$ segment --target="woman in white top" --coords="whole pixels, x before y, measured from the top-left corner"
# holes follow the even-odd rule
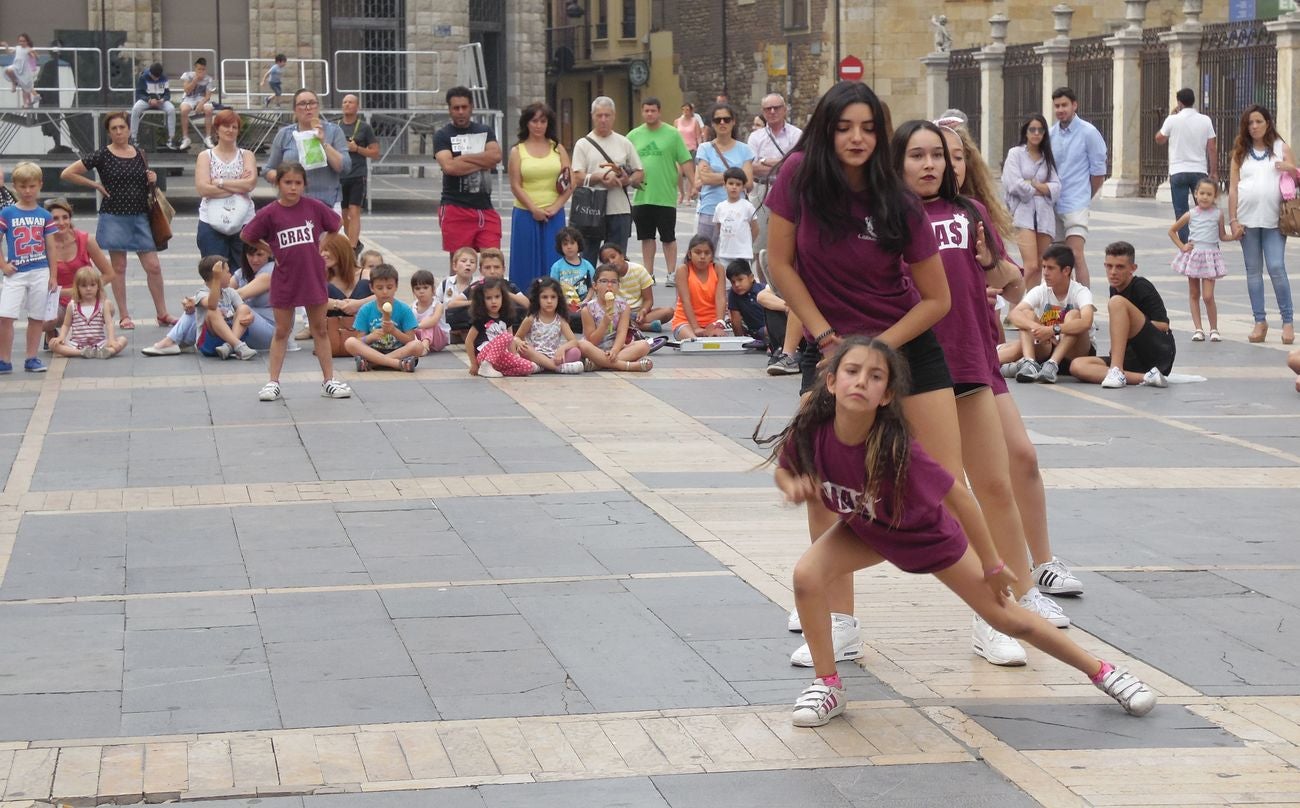
[[[195,184],[201,199],[196,240],[201,256],[218,255],[226,258],[230,267],[243,266],[244,246],[240,237],[241,229],[253,218],[254,210],[251,194],[257,183],[255,158],[251,151],[239,148],[237,141],[240,129],[240,118],[234,110],[224,108],[214,116],[213,123],[216,133],[216,146],[199,154],[196,159]]]
[[[1025,271],[1025,289],[1032,289],[1039,284],[1041,277],[1040,257],[1055,238],[1055,214],[1053,204],[1060,192],[1060,183],[1051,149],[1047,123],[1043,115],[1033,114],[1021,125],[1018,145],[1008,150],[1002,175],[1003,188],[1016,230],[1016,238]]]
[[[1250,342],[1263,342],[1268,330],[1264,301],[1263,268],[1267,266],[1282,320],[1282,343],[1290,345],[1294,340],[1293,312],[1291,292],[1284,261],[1286,240],[1279,228],[1281,198],[1279,182],[1284,172],[1300,175],[1291,149],[1276,131],[1271,114],[1262,106],[1252,105],[1242,114],[1239,131],[1232,151],[1229,202],[1230,231],[1242,244],[1247,284],[1255,325],[1249,337]]]

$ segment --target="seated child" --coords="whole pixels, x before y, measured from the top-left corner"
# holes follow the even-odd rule
[[[673,307],[654,307],[653,289],[654,281],[647,269],[641,265],[627,260],[624,250],[617,243],[607,242],[601,246],[599,256],[601,263],[613,266],[619,273],[618,295],[628,306],[632,314],[632,326],[640,331],[661,331],[661,324],[672,319]]]
[[[445,317],[445,308],[438,300],[436,294],[437,279],[427,270],[418,270],[411,276],[411,286],[415,301],[412,307],[417,320],[416,337],[426,344],[426,353],[440,351],[448,345],[450,340],[450,330]]]
[[[584,369],[578,338],[574,335],[560,304],[563,297],[563,291],[558,281],[553,278],[544,276],[535,280],[531,288],[528,314],[518,328],[514,342],[515,353],[549,371],[567,374],[583,373]]]
[[[256,316],[234,289],[229,287],[230,271],[224,257],[205,256],[199,263],[199,274],[205,284],[193,296],[196,303],[196,317],[201,318],[200,330],[196,341],[199,353],[228,360],[233,355],[245,361],[253,358],[258,353],[243,341],[243,335]]]
[[[767,288],[766,284],[755,280],[749,261],[744,259],[734,259],[726,266],[726,276],[730,286],[727,297],[730,322],[734,336],[750,336],[770,354],[773,349],[767,323],[769,314],[760,301],[760,296]]]
[[[527,376],[540,370],[538,364],[514,352],[513,323],[515,319],[513,302],[506,292],[505,280],[490,278],[473,288],[471,295],[471,325],[465,338],[465,349],[470,362],[469,374],[490,378],[506,376]]]
[[[478,263],[477,253],[471,247],[461,247],[453,255],[453,274],[446,278],[439,290],[437,301],[444,306],[444,316],[452,343],[463,339],[471,324],[469,290],[474,278]]]
[[[565,227],[556,235],[556,246],[562,257],[552,264],[548,274],[560,282],[565,294],[565,301],[569,315],[577,315],[582,303],[589,296],[594,268],[582,255],[584,240],[583,234],[577,228]]]
[[[645,340],[630,339],[630,311],[627,305],[616,293],[619,280],[618,271],[611,265],[601,265],[595,273],[596,291],[584,305],[581,312],[583,323],[583,339],[580,346],[584,355],[596,368],[634,372],[650,371],[654,363],[647,356],[652,346]]]
[[[480,279],[474,283],[481,283],[483,279],[492,278],[505,279],[506,264],[503,252],[495,248],[486,248],[479,253],[479,267]],[[515,305],[517,315],[527,310],[529,303],[528,295],[523,294],[513,282],[506,280],[506,287]]]
[[[257,349],[265,349],[270,347],[274,331],[274,318],[269,305],[269,289],[274,266],[271,262],[271,254],[255,245],[245,243],[243,249],[244,263],[237,274],[232,274],[227,286],[237,291],[241,299],[255,315],[248,324],[243,336],[245,343]],[[181,301],[182,314],[163,339],[141,349],[144,356],[169,356],[196,350],[203,314],[197,311],[196,298],[186,296]],[[287,349],[291,351],[299,350],[296,340],[290,340]]]
[[[95,267],[82,267],[76,271],[73,283],[75,297],[68,302],[59,335],[50,339],[49,350],[60,356],[107,359],[117,355],[127,346],[126,336],[115,336],[112,304],[106,300],[102,277]]]
[[[686,340],[699,336],[704,337],[722,336],[728,333],[723,319],[725,308],[725,289],[713,260],[713,243],[709,237],[696,234],[688,244],[688,263],[676,268],[676,286],[678,297],[672,321],[672,335],[675,340]]]
[[[398,285],[398,272],[389,264],[380,264],[371,271],[370,284],[374,299],[364,304],[356,314],[353,325],[359,336],[348,338],[344,344],[345,351],[354,357],[357,372],[367,372],[375,365],[414,373],[419,357],[427,352],[427,345],[415,335],[418,321],[410,306],[395,298]]]

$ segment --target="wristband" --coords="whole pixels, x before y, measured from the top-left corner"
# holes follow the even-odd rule
[[[992,568],[985,571],[984,576],[986,580],[998,574],[1004,570],[1006,566],[1004,561],[1000,561],[999,564]]]
[[[836,336],[837,334],[834,328],[829,328],[814,338],[814,342],[818,347],[822,347],[823,343],[832,337]]]

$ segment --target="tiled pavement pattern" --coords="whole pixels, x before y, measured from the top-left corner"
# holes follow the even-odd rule
[[[1106,391],[1069,382],[1013,390],[1041,454],[1056,549],[1084,578],[1087,596],[1065,602],[1076,641],[1135,671],[1162,694],[1162,706],[1145,720],[1130,719],[1072,671],[1032,651],[1027,669],[995,669],[969,654],[969,613],[935,581],[878,569],[858,575],[858,609],[868,650],[860,665],[843,665],[853,702],[846,716],[815,732],[790,728],[787,707],[808,677],[786,663],[796,639],[784,630],[791,567],[807,539],[800,512],[780,507],[749,436],[765,410],[772,431],[793,411],[797,382],[762,375],[757,357],[659,355],[652,374],[490,381],[468,379],[460,353],[427,358],[416,375],[346,373],[357,393],[351,401],[320,400],[310,353],[290,354],[284,403],[256,402],[265,364],[179,358],[145,360],[135,351],[160,332],[142,324],[129,357],[102,362],[56,360],[47,376],[0,380],[0,648],[0,806],[185,800],[197,805],[350,806],[1112,805],[1300,805],[1300,663],[1294,497],[1300,482],[1300,410],[1277,343],[1246,346],[1250,318],[1237,254],[1226,250],[1233,274],[1219,285],[1225,344],[1188,343],[1183,282],[1166,271],[1164,205],[1107,202],[1096,212],[1096,247],[1121,236],[1138,244],[1140,268],[1162,289],[1180,335],[1178,371],[1209,378],[1163,390]],[[402,273],[437,262],[427,217],[370,217],[366,240],[393,256]],[[191,284],[192,235],[183,228],[165,262],[172,297]],[[143,315],[144,284],[132,282],[133,305]]]

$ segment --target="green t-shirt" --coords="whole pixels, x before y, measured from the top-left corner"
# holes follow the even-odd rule
[[[632,205],[650,205],[672,207],[677,205],[679,164],[690,162],[691,157],[680,134],[674,126],[662,122],[656,129],[652,130],[645,125],[638,126],[628,133],[627,137],[639,154],[645,174],[643,187],[636,191]]]

